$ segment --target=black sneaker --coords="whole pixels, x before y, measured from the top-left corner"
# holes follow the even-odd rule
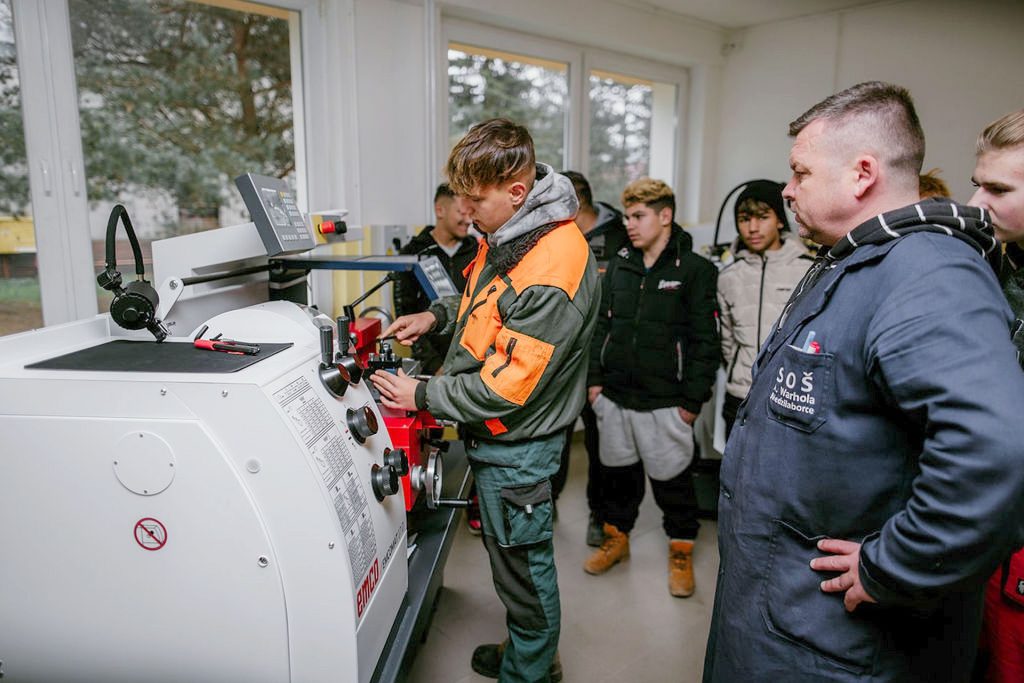
[[[603,544],[605,536],[602,522],[597,518],[595,514],[591,513],[589,520],[586,536],[586,545],[593,547],[599,547]]]
[[[507,641],[501,643],[480,645],[474,650],[471,661],[471,666],[474,671],[482,676],[493,679],[499,679],[502,657]],[[559,657],[556,651],[554,659],[549,670],[549,680],[553,683],[559,683],[562,679],[562,670]]]

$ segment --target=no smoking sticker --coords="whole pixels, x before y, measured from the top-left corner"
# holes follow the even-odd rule
[[[167,541],[167,532],[165,527],[159,520],[152,518],[142,518],[135,524],[134,533],[135,539],[138,545],[146,550],[155,551],[163,548]]]

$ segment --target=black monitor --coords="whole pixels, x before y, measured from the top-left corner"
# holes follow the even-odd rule
[[[295,195],[284,180],[270,177],[247,173],[235,179],[236,184],[267,251],[268,256],[274,256],[301,253],[314,249],[316,243],[306,216],[299,210]]]

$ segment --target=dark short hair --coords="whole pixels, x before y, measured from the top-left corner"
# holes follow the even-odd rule
[[[789,134],[794,137],[815,120],[822,119],[841,128],[850,128],[861,123],[864,131],[868,131],[877,146],[876,152],[883,162],[898,173],[908,176],[912,174],[915,181],[921,170],[925,152],[925,141],[924,134],[909,91],[903,87],[878,81],[871,81],[858,84],[830,96],[813,106],[789,125]]]
[[[581,206],[593,207],[593,197],[591,187],[585,176],[578,172],[569,170],[561,171],[561,174],[570,179],[574,187],[575,192],[580,202]]]
[[[448,183],[441,183],[437,188],[434,195],[434,201],[435,205],[440,199],[453,199],[455,195]]]
[[[532,137],[525,127],[505,118],[496,118],[484,121],[473,126],[451,151],[446,166],[446,174],[452,190],[458,194],[469,194],[476,187],[487,187],[513,179],[523,177],[534,172],[536,162]]]

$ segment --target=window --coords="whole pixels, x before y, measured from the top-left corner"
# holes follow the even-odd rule
[[[29,176],[23,125],[20,82],[14,38],[12,8],[9,0],[0,0],[0,336],[43,326],[35,236],[29,187]]]
[[[588,177],[595,199],[616,204],[625,186],[630,182],[644,176],[656,177],[672,184],[673,174],[673,152],[675,144],[675,114],[676,86],[605,71],[591,70],[589,77],[590,120],[589,124]]]
[[[537,159],[558,169],[566,165],[565,147],[566,119],[568,107],[568,65],[563,63],[456,43],[448,43],[449,150],[473,124],[495,117],[509,118],[527,127],[533,137]]]
[[[102,269],[107,218],[114,203],[126,205],[147,262],[151,260],[149,244],[155,240],[246,221],[246,217],[232,179],[246,171],[294,179],[296,160],[291,77],[293,72],[290,22],[298,13],[249,3],[231,2],[236,9],[180,0],[68,0],[94,263]],[[125,233],[118,227],[118,266],[130,273],[131,252]],[[109,305],[109,294],[99,289],[102,311]]]
[[[571,169],[583,173],[591,183],[595,199],[617,205],[625,184],[646,174],[663,180],[683,196],[684,132],[681,128],[688,76],[686,69],[480,24],[454,16],[444,18],[442,40],[448,56],[443,65],[448,85],[447,97],[437,104],[439,113],[437,161],[432,167],[441,169],[448,151],[473,123],[495,116],[505,116],[525,124],[534,138],[538,160],[553,165],[556,170]]]

